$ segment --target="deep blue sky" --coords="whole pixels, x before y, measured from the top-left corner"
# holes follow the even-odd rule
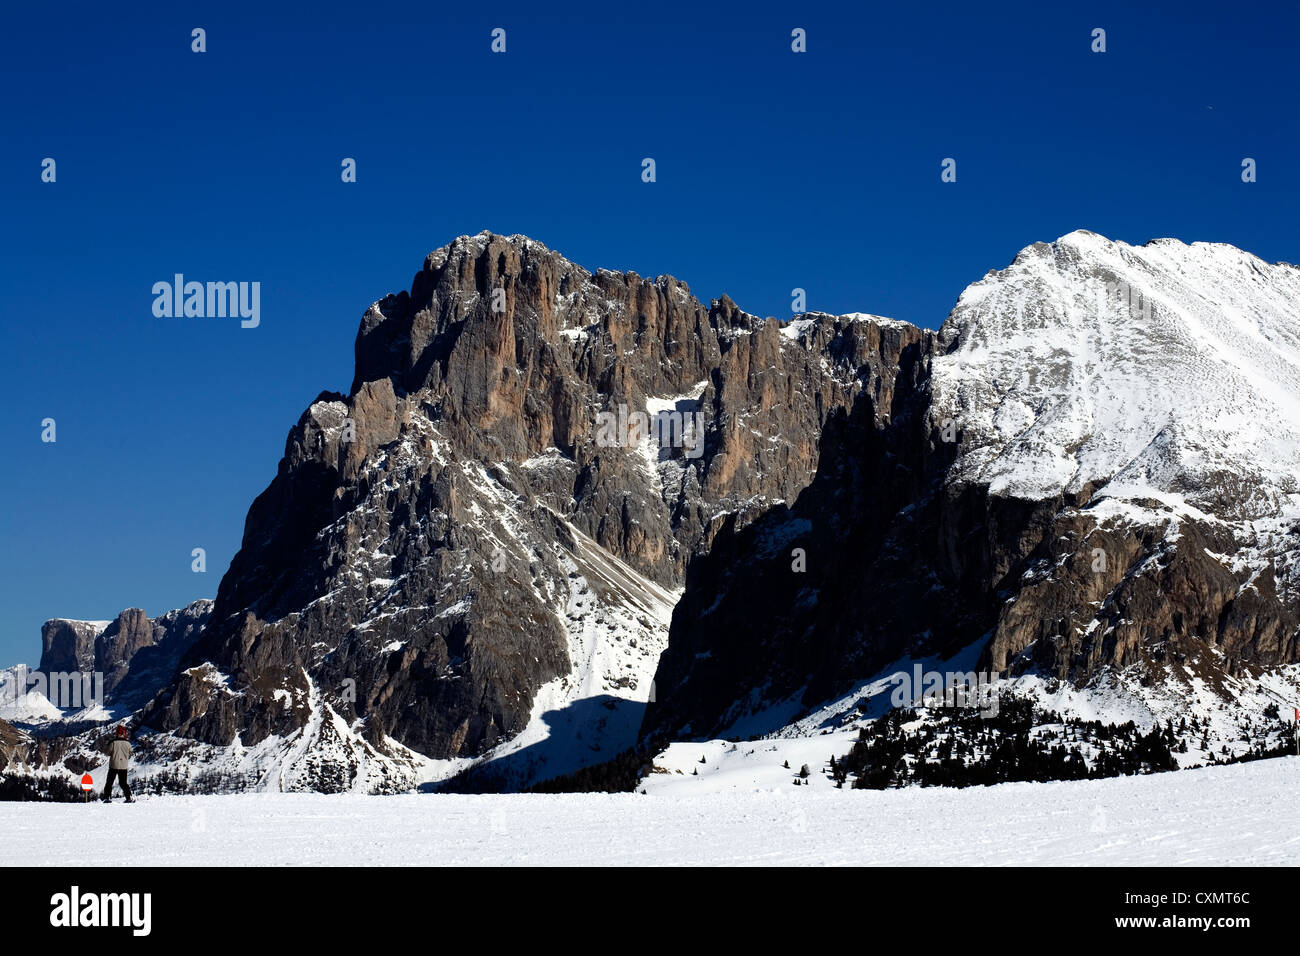
[[[1136,243],[1160,236],[1232,242],[1269,260],[1300,261],[1300,150],[1296,103],[1300,15],[1292,3],[1174,3],[1137,11],[1131,3],[915,4],[666,4],[635,4],[174,4],[7,4],[0,16],[0,303],[3,307],[4,466],[0,471],[0,665],[38,659],[40,622],[51,616],[109,618],[128,605],[156,614],[214,591],[239,542],[248,505],[273,475],[289,428],[321,389],[348,389],[357,321],[371,300],[407,287],[427,252],[466,232],[525,232],[584,265],[682,277],[704,301],[726,292],[751,313],[789,317],[791,288],[806,288],[810,310],[879,312],[936,328],[965,285],[1008,263],[1022,246],[1082,227]],[[243,331],[233,319],[155,319],[150,287],[180,271],[197,280],[260,280],[262,327]],[[340,183],[342,157],[358,159],[358,183]],[[207,548],[208,574],[190,572],[190,550]],[[208,53],[189,52],[192,27],[207,29]],[[940,183],[942,158],[958,159],[958,183]],[[508,53],[492,55],[489,32],[506,27]],[[791,28],[808,30],[808,53],[790,52]],[[58,443],[40,443],[40,421],[56,418]],[[1090,52],[1092,28],[1107,29],[1108,53]],[[1241,183],[1240,161],[1257,159],[1259,182]],[[42,158],[57,159],[57,183],[40,182]],[[657,160],[658,183],[642,184],[639,163]]]

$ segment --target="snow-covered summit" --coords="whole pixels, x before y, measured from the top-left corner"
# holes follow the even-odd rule
[[[1009,267],[968,286],[940,332],[940,348],[933,365],[932,424],[955,423],[962,447],[953,476],[988,484],[994,494],[1037,500],[1059,493],[1097,492],[1121,500],[1158,499],[1178,510],[1244,520],[1300,513],[1300,268],[1268,263],[1231,245],[1161,239],[1136,247],[1080,229],[1050,243],[1036,243],[1023,250]]]

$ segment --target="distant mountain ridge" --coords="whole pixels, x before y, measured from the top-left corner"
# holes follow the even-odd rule
[[[38,670],[47,674],[76,671],[103,674],[104,702],[118,710],[130,712],[144,705],[171,679],[181,658],[195,641],[208,619],[213,601],[203,599],[151,619],[140,608],[128,608],[111,621],[84,621],[52,618],[42,626],[42,653]]]

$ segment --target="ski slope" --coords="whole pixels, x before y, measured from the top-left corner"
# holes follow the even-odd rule
[[[1173,773],[1072,783],[1010,784],[990,788],[857,791],[795,787],[704,793],[689,797],[619,794],[465,796],[448,794],[391,796],[249,793],[230,796],[141,798],[135,805],[0,803],[0,831],[6,835],[0,864],[108,867],[115,865],[837,865],[1300,865],[1300,815],[1287,812],[1300,779],[1300,757]]]

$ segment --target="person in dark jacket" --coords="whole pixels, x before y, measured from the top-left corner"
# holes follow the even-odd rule
[[[133,802],[131,791],[127,782],[127,772],[131,750],[125,725],[120,725],[116,731],[116,738],[109,744],[108,753],[110,758],[107,778],[102,797],[104,802],[111,802],[113,785],[115,778],[119,782],[127,803]]]

